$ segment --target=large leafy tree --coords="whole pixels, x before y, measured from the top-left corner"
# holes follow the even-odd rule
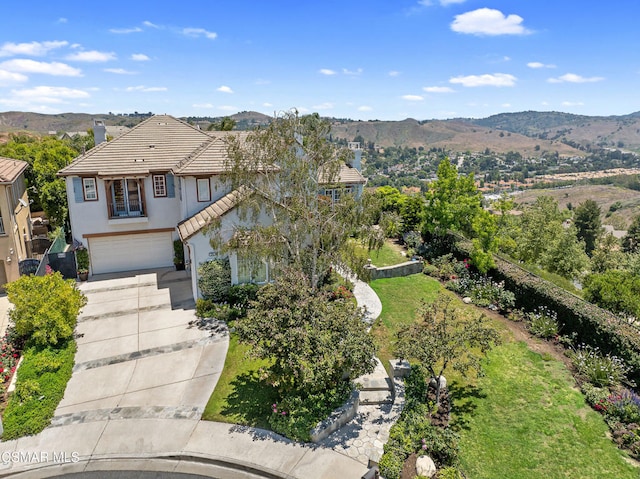
[[[251,355],[273,361],[266,371],[269,382],[275,385],[283,396],[292,393],[302,393],[313,394],[336,387],[347,376],[355,378],[374,369],[373,359],[375,352],[372,337],[368,334],[362,311],[350,300],[331,300],[328,294],[313,291],[303,273],[295,270],[285,270],[276,281],[261,288],[246,317],[236,321],[236,330],[241,341],[251,345]]]
[[[482,210],[481,196],[476,187],[473,175],[459,176],[456,167],[446,158],[439,163],[436,180],[429,184],[429,188],[426,194],[427,204],[425,215],[425,229],[430,233],[442,234],[449,230],[460,232],[472,237],[473,231],[472,225],[476,215]]]
[[[62,226],[67,218],[67,199],[64,179],[56,177],[58,171],[69,164],[80,153],[70,146],[68,142],[51,137],[36,138],[25,135],[14,135],[9,142],[0,146],[0,156],[26,161],[30,166],[25,174],[28,187],[31,187],[29,194],[34,200],[34,208],[40,206],[44,210],[53,226]]]
[[[556,201],[551,196],[541,196],[536,199],[535,203],[527,208],[522,215],[518,231],[516,234],[516,250],[514,254],[516,258],[526,263],[533,264],[539,264],[542,257],[554,240],[562,235],[563,231],[562,223],[564,218],[560,212]]]
[[[442,294],[432,303],[423,305],[419,313],[419,320],[398,334],[397,353],[404,358],[417,360],[425,367],[436,384],[436,402],[439,402],[441,384],[439,379],[449,366],[462,374],[482,371],[481,360],[489,349],[500,341],[498,332],[488,324],[487,318],[483,315],[476,318],[465,318],[462,310],[456,308],[450,296]]]
[[[232,187],[246,189],[251,192],[240,206],[241,215],[253,220],[250,227],[238,227],[233,239],[225,245],[216,243],[216,234],[212,235],[214,247],[238,251],[246,255],[269,260],[280,265],[286,265],[303,273],[310,287],[315,291],[333,267],[343,265],[343,252],[352,236],[374,231],[365,225],[371,222],[371,216],[354,195],[349,193],[339,181],[340,166],[350,159],[353,153],[346,149],[338,149],[329,142],[330,123],[315,114],[301,117],[295,112],[288,112],[275,119],[267,126],[256,130],[245,136],[231,135],[227,137],[229,158],[226,177]],[[335,201],[321,192],[326,189],[334,189],[341,193]],[[268,221],[258,221],[260,215],[268,217]]]
[[[574,211],[574,224],[576,228],[577,238],[585,243],[585,252],[590,256],[595,248],[598,240],[602,233],[602,223],[600,218],[601,210],[597,203],[593,200],[589,199],[581,203]]]

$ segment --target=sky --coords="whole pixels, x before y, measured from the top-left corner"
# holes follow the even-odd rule
[[[444,119],[460,117],[481,118],[504,112],[557,111],[588,115],[625,115],[640,110],[640,3],[636,0],[591,1],[579,0],[294,0],[123,1],[93,2],[70,0],[59,2],[35,0],[28,2],[6,1],[0,33],[0,111],[112,113],[149,112],[185,116],[225,116],[241,111],[256,111],[269,115],[294,108],[301,112],[358,120]]]

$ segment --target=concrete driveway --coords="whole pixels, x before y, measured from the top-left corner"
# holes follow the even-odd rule
[[[77,329],[78,347],[74,372],[52,422],[53,426],[108,419],[157,418],[180,418],[199,419],[223,368],[228,342],[227,329],[223,326],[212,329],[204,329],[191,324],[195,319],[189,279],[185,273],[167,270],[124,275],[100,275],[79,286],[89,299],[79,319]]]

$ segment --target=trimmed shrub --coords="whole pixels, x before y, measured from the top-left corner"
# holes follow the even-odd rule
[[[198,299],[196,302],[196,316],[200,318],[214,318],[221,321],[227,322],[227,323],[236,319],[241,316],[242,312],[238,309],[225,304],[217,303],[213,301],[204,299]]]
[[[226,301],[231,287],[231,268],[228,258],[222,259],[215,259],[201,264],[198,269],[198,286],[204,298],[219,303]]]
[[[20,336],[28,337],[37,345],[42,346],[55,345],[64,342],[72,337],[80,309],[86,304],[87,298],[77,288],[74,280],[64,280],[59,272],[42,276],[22,276],[17,280],[6,285],[9,300],[15,307],[9,311],[9,317],[14,324],[16,333]]]
[[[504,281],[505,287],[515,294],[516,307],[531,311],[537,307],[543,305],[557,313],[559,326],[565,335],[574,336],[577,341],[599,348],[602,352],[612,354],[622,359],[629,368],[628,378],[636,383],[640,383],[640,335],[638,330],[613,314],[594,305],[500,257],[495,257],[496,267],[487,273],[496,281]],[[468,258],[472,248],[472,242],[450,234],[437,242],[438,246],[447,245],[457,258]]]

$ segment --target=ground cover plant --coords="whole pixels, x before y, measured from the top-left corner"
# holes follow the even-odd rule
[[[80,309],[86,304],[86,298],[76,287],[74,281],[63,279],[59,272],[40,276],[24,276],[7,286],[8,298],[15,307],[9,311],[9,318],[16,324],[10,335],[14,344],[24,344],[22,364],[17,372],[16,388],[9,398],[3,417],[3,440],[13,439],[26,435],[36,434],[44,429],[49,423],[62,397],[72,373],[76,348],[73,333]]]
[[[485,376],[473,380],[465,379],[453,373],[444,373],[449,381],[452,400],[453,427],[457,427],[460,438],[460,464],[467,477],[484,478],[510,477],[535,478],[541,477],[558,478],[570,477],[593,478],[607,477],[626,478],[637,477],[638,469],[625,461],[625,453],[616,448],[614,443],[606,437],[607,426],[599,415],[588,407],[583,396],[575,387],[575,382],[563,363],[530,351],[525,343],[515,341],[509,332],[503,334],[504,343],[492,349],[484,365]],[[399,320],[405,325],[414,318],[422,298],[417,292],[429,283],[431,294],[429,301],[433,300],[441,286],[431,278],[420,274],[408,277],[372,281],[372,286],[381,298],[384,311],[374,327],[377,340],[390,337],[400,328],[395,323]],[[415,281],[422,286],[407,287],[405,281]]]

